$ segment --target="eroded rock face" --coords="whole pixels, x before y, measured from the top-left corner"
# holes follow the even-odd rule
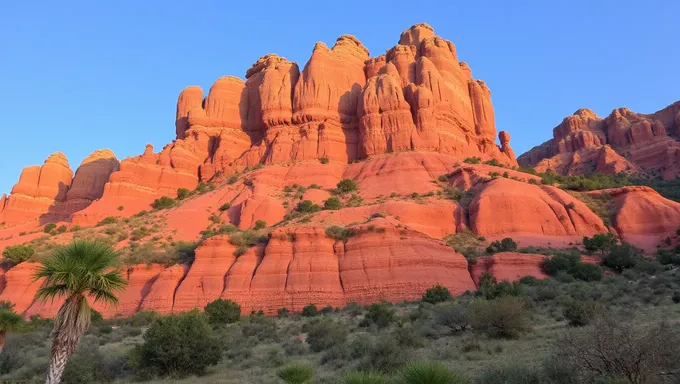
[[[680,101],[652,114],[638,114],[626,108],[619,108],[603,119],[588,109],[581,109],[565,119],[553,131],[553,139],[533,148],[518,159],[520,164],[534,166],[540,171],[548,169],[564,174],[577,174],[597,172],[612,173],[624,172],[634,174],[662,175],[666,180],[680,175],[680,168],[677,161],[680,145],[678,141],[678,124],[680,113]]]
[[[475,284],[479,284],[480,277],[484,273],[489,273],[499,281],[507,280],[512,282],[526,276],[530,276],[541,279],[550,277],[542,271],[540,266],[546,256],[538,254],[529,254],[510,252],[501,252],[490,256],[478,258],[475,264],[471,265],[471,274]]]

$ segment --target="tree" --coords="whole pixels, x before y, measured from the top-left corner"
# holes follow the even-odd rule
[[[520,333],[529,329],[529,321],[527,311],[523,302],[519,298],[511,296],[505,296],[492,300],[480,300],[476,301],[471,304],[470,319],[471,326],[476,330],[484,333],[493,338],[516,338]]]
[[[254,226],[253,229],[255,230],[259,230],[263,229],[267,227],[267,222],[261,219],[256,221]]]
[[[560,337],[557,342],[557,358],[580,376],[579,382],[596,382],[600,379],[608,378],[612,382],[643,383],[662,381],[662,376],[680,368],[680,361],[677,357],[680,353],[680,333],[676,327],[662,322],[640,326],[633,326],[634,322],[629,319],[622,321],[607,313],[594,317],[590,326],[582,328],[573,328]]]
[[[599,233],[601,234],[596,234],[591,238],[587,237],[583,237],[583,243],[586,250],[591,253],[598,251],[601,253],[601,257],[604,258],[606,253],[614,246],[617,244],[617,239],[615,235],[611,233]]]
[[[318,309],[317,309],[316,305],[312,304],[308,304],[310,305],[304,306],[302,312],[302,316],[309,317],[313,317],[318,315],[319,313]]]
[[[331,197],[324,201],[324,209],[327,210],[337,210],[342,208],[342,204],[340,200],[336,197]]]
[[[469,324],[469,311],[467,307],[459,303],[444,303],[435,307],[435,317],[438,324],[448,327],[453,332],[465,331]]]
[[[634,267],[643,254],[642,250],[627,243],[623,243],[620,245],[616,245],[612,247],[610,253],[604,257],[603,262],[604,265],[613,269],[620,273],[625,269]]]
[[[423,383],[434,384],[466,384],[470,382],[468,378],[448,368],[440,362],[428,361],[417,361],[406,364],[397,374],[396,383],[401,384],[419,384]]]
[[[373,303],[369,308],[365,316],[363,324],[359,325],[364,325],[375,324],[379,328],[384,328],[388,326],[393,322],[395,315],[394,310],[391,304],[387,302],[380,303]]]
[[[294,363],[283,366],[277,372],[277,376],[283,380],[287,384],[302,384],[310,382],[314,374],[313,368],[307,365],[301,364]]]
[[[508,252],[512,252],[516,251],[518,246],[516,242],[511,238],[505,238],[500,241],[495,241],[490,244],[486,249],[488,253]]]
[[[175,199],[171,198],[167,196],[163,196],[155,200],[152,204],[152,207],[158,210],[172,208],[176,203]]]
[[[451,297],[451,293],[447,288],[440,285],[437,285],[428,289],[423,296],[422,300],[431,304],[435,304],[446,301]]]
[[[17,264],[27,260],[35,253],[34,249],[31,245],[19,244],[21,245],[8,246],[2,251],[2,256],[14,264]]]
[[[70,244],[56,249],[52,255],[44,260],[36,272],[33,279],[46,279],[34,298],[40,301],[52,300],[59,297],[66,298],[54,319],[53,337],[50,366],[47,375],[46,384],[59,384],[67,363],[73,354],[82,336],[89,327],[91,320],[91,311],[88,297],[94,298],[94,304],[99,302],[111,305],[117,304],[116,292],[121,290],[127,285],[120,272],[116,269],[118,254],[110,247],[104,244],[81,240],[77,240]]]
[[[595,313],[597,307],[595,301],[585,301],[573,300],[566,303],[563,311],[564,317],[568,320],[570,325],[579,327],[589,324]]]
[[[134,352],[138,360],[139,367],[143,373],[152,375],[183,376],[191,374],[203,374],[208,366],[217,364],[221,357],[221,350],[219,340],[214,337],[205,316],[194,309],[193,311],[156,318],[143,337],[143,343],[137,347]]]
[[[241,307],[236,303],[230,300],[216,299],[205,306],[204,310],[211,324],[222,324],[233,323],[239,320],[240,318]]]
[[[185,188],[179,188],[177,191],[177,198],[178,200],[182,200],[190,196],[191,192],[189,189]]]
[[[5,342],[6,333],[15,329],[22,324],[24,320],[22,316],[14,312],[13,308],[14,304],[9,302],[0,301],[0,353],[2,352]]]
[[[357,185],[353,180],[349,179],[342,179],[337,185],[337,189],[339,193],[346,193],[354,191],[358,189]]]

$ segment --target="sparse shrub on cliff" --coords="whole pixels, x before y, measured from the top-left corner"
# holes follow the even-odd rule
[[[55,223],[49,223],[45,225],[43,230],[45,233],[49,233],[53,231],[57,226]]]
[[[66,232],[67,230],[67,229],[66,225],[62,225],[58,227],[57,227],[54,232],[56,234],[61,234]]]
[[[363,203],[363,198],[357,194],[352,194],[350,198],[347,201],[346,205],[349,207],[354,207],[361,206]]]
[[[262,220],[257,220],[253,228],[255,230],[259,230],[263,229],[267,227],[267,225],[266,221]]]
[[[167,209],[174,207],[176,204],[176,200],[172,198],[166,196],[162,196],[161,198],[155,199],[152,205],[153,208],[158,210]]]
[[[319,312],[315,304],[310,304],[306,306],[304,306],[302,312],[302,316],[309,317],[313,317],[319,315]]]
[[[3,258],[9,261],[14,264],[18,264],[27,260],[34,255],[35,251],[33,247],[29,245],[21,244],[20,245],[8,246],[3,250],[2,254]]]
[[[306,200],[299,202],[296,208],[297,211],[303,213],[312,213],[317,212],[321,210],[321,208],[319,205],[315,204],[310,200]]]
[[[515,252],[517,249],[517,243],[511,238],[505,238],[500,241],[495,241],[490,244],[486,250],[488,253],[509,252]]]
[[[349,179],[342,179],[337,185],[337,191],[342,194],[354,191],[358,189],[358,185],[353,180]]]
[[[212,324],[225,324],[237,322],[240,318],[241,308],[238,304],[230,300],[218,299],[209,303],[205,306],[204,310],[209,322]]]
[[[324,209],[327,210],[337,210],[342,208],[342,204],[340,200],[336,197],[329,197],[324,203]]]
[[[338,226],[332,226],[327,228],[325,232],[327,236],[331,238],[336,240],[340,240],[344,242],[348,240],[351,237],[357,234],[357,230],[353,228],[346,228]]]
[[[179,188],[177,191],[177,200],[182,200],[190,196],[191,192],[189,189],[185,188]]]
[[[227,184],[231,185],[236,183],[238,180],[238,176],[236,175],[231,175],[227,180]]]
[[[259,243],[268,243],[268,234],[260,234],[255,231],[251,230],[242,231],[233,233],[230,237],[230,243],[237,246],[248,247],[254,246]]]
[[[448,182],[449,180],[449,175],[447,174],[442,174],[444,175],[440,175],[437,180],[440,182]]]
[[[233,253],[235,257],[239,257],[243,255],[247,252],[248,248],[244,246],[238,246],[233,252]]]
[[[599,233],[601,234],[596,234],[591,238],[587,237],[583,237],[583,244],[586,250],[590,253],[598,251],[600,252],[602,258],[604,258],[605,254],[615,245],[617,244],[617,239],[615,234],[609,233]]]
[[[460,201],[463,195],[463,193],[459,188],[450,186],[447,186],[443,188],[443,197],[446,199],[456,201]]]
[[[80,225],[73,225],[69,231],[72,232],[76,232],[80,230],[81,230],[81,229]]]
[[[643,254],[642,250],[627,243],[623,243],[620,245],[615,245],[611,247],[609,254],[606,255],[603,260],[603,264],[621,273],[625,269],[634,267]]]
[[[225,211],[230,209],[231,208],[231,204],[230,203],[226,203],[224,204],[219,207],[219,211]]]
[[[194,190],[193,193],[201,195],[206,193],[209,191],[214,190],[214,186],[212,184],[208,184],[202,181],[198,183],[198,184]]]
[[[224,224],[219,227],[215,228],[209,228],[205,230],[201,231],[202,239],[204,240],[211,237],[219,235],[228,234],[232,234],[238,230],[234,225],[230,224]]]
[[[529,330],[529,322],[528,313],[522,300],[516,297],[510,296],[506,296],[491,300],[479,300],[472,302],[470,310],[470,323],[473,329],[483,333],[493,338],[516,338],[523,332]]]
[[[492,160],[485,161],[484,164],[494,166],[501,167],[504,165],[501,163],[496,159],[490,159]]]
[[[326,157],[321,157],[319,160],[321,164],[327,164],[329,163],[329,159]]]
[[[142,344],[138,346],[133,350],[131,359],[135,362],[142,377],[165,376],[181,377],[192,374],[204,374],[207,367],[217,364],[221,356],[221,348],[217,339],[213,337],[211,329],[204,315],[195,310],[175,315],[171,315],[157,318],[151,325],[144,335]]]
[[[434,286],[434,287],[427,289],[422,298],[423,301],[431,304],[435,304],[449,300],[451,298],[451,294],[448,288],[438,285]]]

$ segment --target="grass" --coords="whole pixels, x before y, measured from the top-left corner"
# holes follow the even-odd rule
[[[616,212],[615,202],[611,196],[607,194],[601,194],[598,198],[587,193],[571,191],[569,193],[577,199],[584,203],[594,213],[599,216],[607,227],[611,227],[613,223],[613,218]]]

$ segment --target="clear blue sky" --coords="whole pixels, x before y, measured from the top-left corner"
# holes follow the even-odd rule
[[[51,152],[64,151],[73,169],[94,149],[109,148],[120,158],[141,154],[147,142],[159,149],[174,138],[174,115],[177,96],[185,86],[196,84],[207,90],[215,79],[224,75],[242,76],[255,60],[266,53],[274,52],[304,66],[317,40],[331,45],[341,34],[353,34],[366,45],[374,57],[397,43],[400,33],[416,22],[428,22],[440,36],[455,42],[460,59],[470,64],[474,77],[485,80],[491,89],[498,130],[509,130],[517,155],[551,137],[551,129],[578,108],[589,107],[601,116],[622,105],[647,114],[680,99],[680,52],[678,48],[680,1],[675,0],[431,1],[339,1],[141,1],[137,0],[99,1],[8,1],[0,2],[0,192],[9,192],[24,166],[42,163]]]

